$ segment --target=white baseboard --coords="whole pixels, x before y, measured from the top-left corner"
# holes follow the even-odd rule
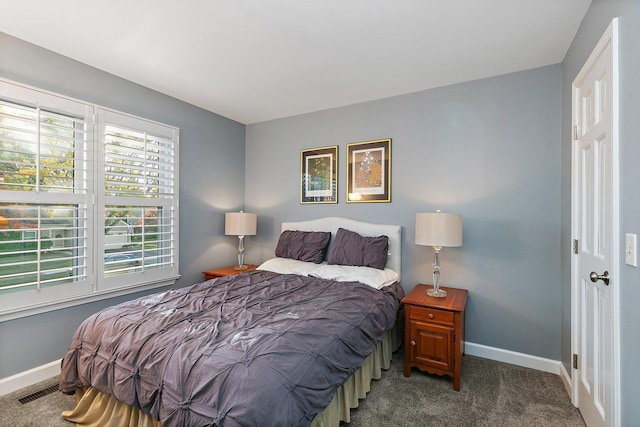
[[[520,366],[560,375],[562,362],[540,357],[497,348],[469,342],[464,342],[464,348],[465,354],[489,359]]]
[[[561,362],[560,369],[560,376],[562,380],[566,390],[570,398],[573,400],[573,394],[572,381],[570,375],[567,371],[563,364]]]
[[[0,380],[0,397],[47,379],[60,374],[61,366],[61,359],[28,370]]]
[[[497,348],[469,342],[464,343],[465,354],[489,359],[520,366],[547,372],[558,375],[562,381],[570,399],[573,401],[572,383],[570,375],[565,368],[561,361],[557,361],[540,357]]]

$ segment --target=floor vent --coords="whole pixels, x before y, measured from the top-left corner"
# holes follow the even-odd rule
[[[55,392],[59,390],[58,384],[55,384],[40,390],[18,399],[19,403],[25,404],[36,400],[40,398]]]

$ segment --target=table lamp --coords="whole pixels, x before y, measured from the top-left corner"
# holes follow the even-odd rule
[[[433,275],[433,289],[428,289],[427,294],[434,297],[446,297],[446,291],[439,289],[440,275],[439,252],[444,247],[457,247],[462,246],[462,215],[453,213],[444,213],[438,210],[434,213],[416,213],[415,239],[415,243],[421,245],[432,246],[435,252],[433,264],[434,268]]]
[[[225,213],[225,235],[233,235],[238,236],[239,240],[238,251],[238,265],[234,268],[237,270],[243,270],[248,268],[244,263],[244,245],[243,241],[245,236],[250,235],[256,235],[257,221],[257,215],[254,213],[246,213],[242,211],[238,212]]]

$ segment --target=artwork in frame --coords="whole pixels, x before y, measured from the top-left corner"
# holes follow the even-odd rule
[[[347,203],[368,202],[391,202],[391,139],[376,140],[347,144]]]
[[[337,168],[338,146],[328,146],[324,147],[301,150],[301,203],[337,203]]]

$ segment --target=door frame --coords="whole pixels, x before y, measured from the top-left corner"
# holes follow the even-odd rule
[[[611,117],[612,169],[612,218],[611,225],[612,249],[611,269],[610,273],[613,282],[611,291],[613,334],[612,365],[612,402],[611,409],[612,427],[620,424],[620,313],[619,289],[621,285],[620,278],[620,228],[619,191],[620,187],[619,176],[619,59],[618,18],[614,18],[611,22],[578,74],[572,83],[571,104],[572,121],[571,126],[571,157],[572,161],[571,186],[571,240],[576,239],[578,234],[577,201],[577,169],[578,154],[577,145],[573,135],[576,122],[576,107],[578,100],[576,94],[577,83],[582,81],[607,45],[612,44],[612,94]],[[572,254],[571,259],[571,347],[572,355],[579,354],[580,322],[578,304],[578,289],[580,282],[578,275],[578,257]],[[571,398],[574,406],[578,406],[578,377],[576,370],[572,366],[571,373],[572,394]]]

